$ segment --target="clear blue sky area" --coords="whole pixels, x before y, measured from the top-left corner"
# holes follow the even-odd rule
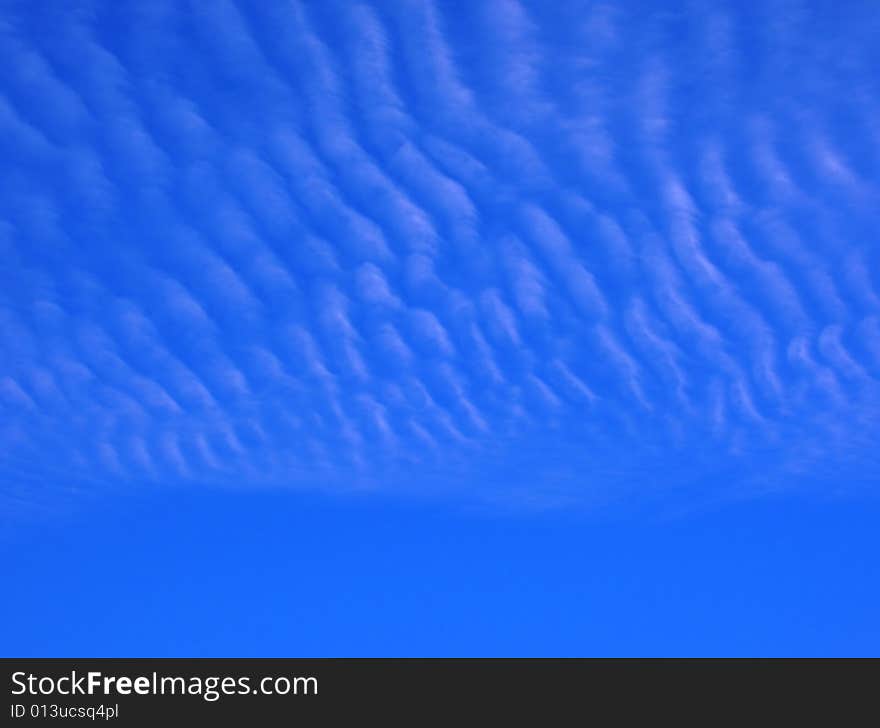
[[[777,497],[729,505],[717,510],[658,518],[580,517],[558,512],[501,514],[494,510],[457,510],[435,503],[394,502],[382,497],[314,498],[276,494],[168,493],[89,510],[63,524],[2,545],[7,596],[1,602],[3,654],[21,656],[457,656],[876,655],[880,649],[877,531],[879,506]]]
[[[0,653],[11,655],[279,655],[880,654],[880,245],[880,13],[873,2],[504,0],[76,1],[0,0],[0,578]]]

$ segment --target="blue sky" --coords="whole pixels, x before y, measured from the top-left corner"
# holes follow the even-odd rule
[[[0,454],[0,562],[10,590],[0,634],[5,654],[514,654],[877,653],[880,637],[869,616],[880,606],[877,539],[880,420],[880,161],[879,14],[866,2],[576,2],[498,1],[218,2],[0,2]]]

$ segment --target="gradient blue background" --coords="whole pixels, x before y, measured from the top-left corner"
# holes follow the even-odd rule
[[[880,14],[871,2],[713,2],[453,0],[139,2],[0,0],[0,577],[0,653],[10,655],[660,655],[876,654],[880,652],[878,540],[880,461]]]
[[[878,620],[877,505],[774,498],[725,506],[724,510],[657,519],[586,518],[558,512],[522,515],[459,511],[436,503],[406,504],[381,499],[330,500],[267,494],[179,494],[91,510],[57,529],[4,543],[3,653],[10,655],[140,656],[460,656],[876,655],[880,646]]]

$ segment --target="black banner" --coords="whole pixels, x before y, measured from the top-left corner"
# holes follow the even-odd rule
[[[745,719],[785,718],[801,712],[832,717],[852,708],[866,709],[865,717],[876,716],[877,661],[736,660],[339,659],[3,659],[2,664],[8,702],[3,723],[10,725],[46,725],[75,722],[116,725],[207,724],[219,721],[250,725],[292,724],[299,721],[320,722],[345,717],[367,722],[395,720],[418,724],[427,719],[461,720],[512,717],[545,723],[548,716],[588,723],[599,715],[621,718],[739,717]]]

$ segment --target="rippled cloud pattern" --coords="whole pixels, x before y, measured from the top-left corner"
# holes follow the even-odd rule
[[[770,486],[768,472],[807,479],[820,472],[878,476],[880,345],[880,11],[865,2],[541,2],[537,0],[453,0],[121,2],[3,2],[0,25],[0,481],[6,502],[50,497],[54,492],[145,484],[453,490],[532,503],[652,498],[679,487],[745,492]]]

